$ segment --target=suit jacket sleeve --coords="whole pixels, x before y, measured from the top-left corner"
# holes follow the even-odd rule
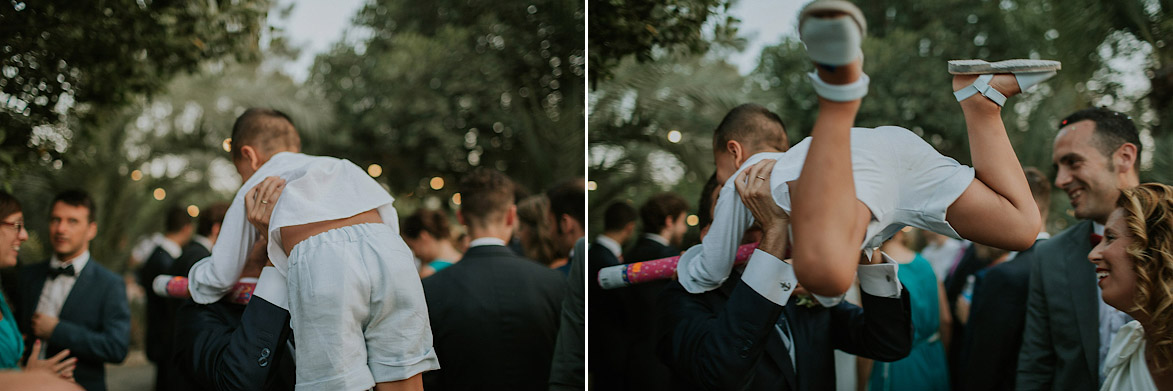
[[[1047,310],[1048,306],[1042,280],[1045,271],[1043,259],[1037,258],[1032,260],[1025,326],[1022,345],[1019,354],[1016,381],[1016,389],[1023,390],[1051,389],[1056,360],[1049,328],[1050,321]],[[1021,256],[1035,256],[1033,251],[1029,254],[1021,254],[1016,262],[1022,261]]]
[[[861,290],[861,299],[864,308],[845,302],[830,308],[831,314],[832,340],[835,348],[851,354],[886,362],[895,361],[907,357],[911,350],[913,333],[908,289],[902,289],[899,298],[884,298],[871,295]]]
[[[1021,344],[1023,314],[1026,297],[1022,294],[1026,287],[1016,287],[1014,276],[1008,266],[1018,266],[1022,264],[1005,264],[992,269],[982,278],[978,280],[975,286],[969,320],[962,343],[962,355],[959,367],[959,384],[965,385],[965,389],[984,390],[1013,388],[1014,367]]]
[[[179,341],[186,354],[178,358],[182,367],[187,364],[196,380],[219,391],[240,390],[258,390],[263,389],[271,371],[278,366],[275,360],[283,354],[284,343],[289,337],[289,313],[255,295],[246,307],[238,325],[201,305],[189,303],[180,311],[176,324],[185,325],[178,332]]]
[[[50,344],[57,346],[65,346],[69,348],[72,356],[109,363],[120,363],[126,358],[130,335],[130,312],[125,290],[125,284],[116,277],[105,280],[101,291],[104,296],[99,300],[101,308],[94,311],[101,316],[101,329],[93,330],[79,324],[60,319],[49,340]]]
[[[567,293],[562,303],[561,320],[555,347],[554,358],[551,369],[550,386],[552,390],[559,389],[582,389],[585,383],[584,379],[585,365],[584,306],[585,267],[584,260],[586,251],[584,241],[580,239],[575,248],[575,256],[571,259],[568,280]]]
[[[765,351],[767,339],[783,308],[758,293],[738,279],[724,307],[718,310],[703,300],[708,295],[720,295],[721,289],[695,295],[689,294],[678,282],[674,282],[660,295],[658,307],[661,333],[658,349],[661,360],[673,370],[674,375],[682,377],[684,381],[704,389],[719,390],[737,389],[750,380],[755,366]]]

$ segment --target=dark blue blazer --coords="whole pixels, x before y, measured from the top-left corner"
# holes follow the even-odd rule
[[[202,306],[189,300],[177,310],[176,323],[174,365],[181,370],[175,384],[190,390],[242,391],[247,390],[293,390],[295,381],[294,353],[291,344],[290,316],[289,312],[255,295],[247,306],[222,301]]]
[[[624,301],[624,295],[631,291],[630,287],[608,290],[602,289],[598,283],[598,273],[603,268],[620,264],[620,260],[609,250],[596,242],[588,250],[588,268],[587,279],[591,320],[588,325],[590,337],[589,353],[590,361],[589,366],[592,388],[598,390],[615,390],[620,391],[626,389],[629,374],[636,372],[636,368],[631,368],[627,361],[629,344],[625,341],[628,335],[626,329],[631,317],[629,304]]]
[[[475,246],[467,250],[461,260],[422,281],[428,309],[435,350],[442,369],[424,373],[423,379],[426,390],[548,390],[551,366],[567,280],[560,273],[516,254],[505,246]]]
[[[662,293],[658,306],[661,334],[658,351],[663,361],[673,369],[673,390],[835,390],[834,349],[881,361],[894,361],[908,356],[912,345],[912,330],[909,297],[906,291],[898,298],[882,298],[862,293],[863,308],[844,302],[831,308],[799,306],[794,295],[784,308],[763,297],[734,275],[718,289],[700,294],[689,294],[676,280]],[[786,311],[795,344],[796,371],[775,325],[782,311]]]
[[[58,324],[48,342],[47,355],[51,356],[67,348],[71,351],[70,355],[78,359],[74,375],[78,384],[90,391],[102,391],[106,389],[104,367],[105,363],[120,363],[126,358],[130,336],[130,314],[123,279],[91,258],[80,272],[60,311]],[[47,261],[23,267],[19,273],[20,286],[15,290],[13,301],[20,304],[15,312],[20,330],[26,334],[26,354],[30,353],[33,340],[31,325],[31,319],[40,298],[47,276],[49,265]]]

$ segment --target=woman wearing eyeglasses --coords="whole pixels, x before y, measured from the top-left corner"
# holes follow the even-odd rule
[[[24,227],[24,222],[19,201],[9,193],[0,190],[0,268],[7,268],[16,266],[21,244],[28,239],[28,234]],[[0,293],[0,384],[18,384],[21,380],[21,376],[7,370],[20,369],[19,363],[23,353],[24,344],[6,297]],[[71,380],[77,358],[67,358],[69,351],[65,350],[50,359],[39,359],[40,347],[39,341],[33,345],[32,353],[24,369],[31,371],[44,371],[52,373],[64,379]]]

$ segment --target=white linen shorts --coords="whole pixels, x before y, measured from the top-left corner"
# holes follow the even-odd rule
[[[422,285],[414,266],[412,254],[400,237],[386,224],[361,224],[330,230],[308,238],[295,246],[289,256],[288,286],[291,321],[296,347],[296,390],[368,390],[378,382],[404,380],[424,371],[440,369],[432,344],[433,340]]]

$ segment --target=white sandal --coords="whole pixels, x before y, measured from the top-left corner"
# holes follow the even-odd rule
[[[1021,92],[1025,92],[1033,86],[1054,76],[1061,67],[1061,63],[1057,61],[1018,59],[1014,60],[1006,60],[992,63],[982,60],[953,60],[948,62],[948,69],[950,74],[959,75],[968,75],[977,74],[981,75],[972,84],[954,92],[955,97],[959,102],[979,93],[1000,106],[1004,106],[1007,97],[989,84],[995,74],[1002,74],[1009,73],[1014,75]]]
[[[799,14],[799,32],[810,59],[815,63],[832,68],[849,64],[862,56],[860,45],[866,33],[866,21],[858,7],[848,1],[840,0],[819,0],[807,5]],[[858,100],[866,96],[870,80],[866,74],[861,74],[860,80],[844,85],[832,85],[818,78],[817,72],[810,72],[809,76],[817,95],[830,101],[843,102]],[[812,15],[826,12],[843,13],[847,15],[834,18],[819,18]]]

